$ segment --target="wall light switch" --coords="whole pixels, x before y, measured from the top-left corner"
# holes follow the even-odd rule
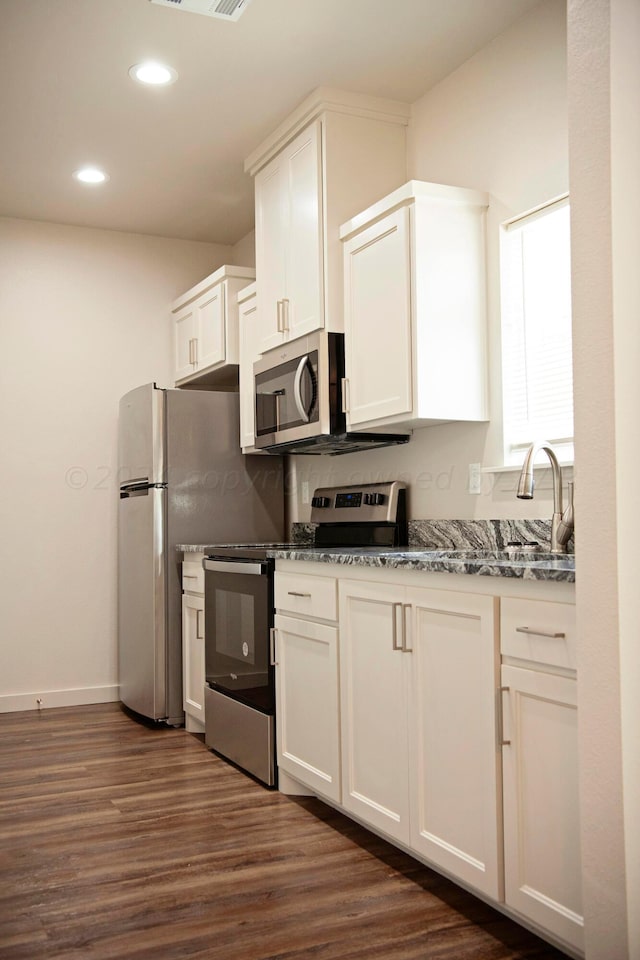
[[[468,467],[468,490],[469,494],[479,495],[481,492],[481,463],[470,463]]]

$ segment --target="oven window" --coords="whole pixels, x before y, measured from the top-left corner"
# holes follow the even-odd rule
[[[223,657],[237,660],[241,663],[255,665],[255,623],[254,600],[253,595],[237,593],[218,589],[215,592],[215,637],[216,651]]]
[[[269,661],[269,630],[272,623],[272,601],[271,579],[269,575],[248,575],[242,573],[242,563],[238,563],[239,574],[205,570],[205,679],[213,688],[268,713],[273,707],[273,670]]]

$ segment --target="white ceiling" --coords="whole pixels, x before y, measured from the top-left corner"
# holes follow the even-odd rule
[[[0,215],[229,244],[236,242],[253,228],[253,184],[243,169],[244,160],[302,99],[319,85],[413,102],[534,5],[539,0],[253,0],[236,23],[151,4],[148,0],[0,0]],[[146,59],[166,61],[178,71],[179,81],[166,89],[144,87],[129,79],[128,67]],[[72,179],[71,173],[86,162],[104,167],[112,179],[101,187],[86,187]]]

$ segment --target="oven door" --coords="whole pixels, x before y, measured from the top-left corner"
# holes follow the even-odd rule
[[[274,678],[269,653],[270,629],[273,623],[272,565],[267,561],[219,560],[206,558],[204,562],[205,578],[205,680],[212,688],[259,710],[266,713],[274,713]]]

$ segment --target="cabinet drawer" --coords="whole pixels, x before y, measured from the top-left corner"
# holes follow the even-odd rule
[[[203,554],[192,554],[190,559],[183,560],[182,571],[182,586],[184,592],[204,594],[204,571],[202,564]]]
[[[515,657],[549,665],[576,670],[577,664],[576,647],[575,606],[571,604],[512,598],[503,598],[501,602],[501,653],[505,656]]]
[[[278,612],[290,612],[302,616],[333,621],[337,620],[337,584],[335,578],[275,572],[275,607]]]

